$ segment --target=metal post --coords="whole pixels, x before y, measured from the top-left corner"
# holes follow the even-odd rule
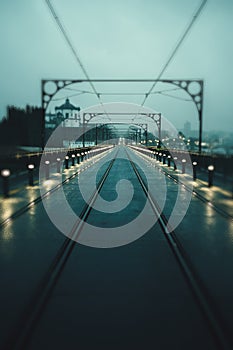
[[[98,128],[96,123],[95,137],[96,137],[95,144],[97,147],[98,141]]]
[[[166,164],[166,154],[163,154],[163,164]]]
[[[46,180],[48,180],[50,176],[50,163],[47,159],[45,162],[45,176]]]
[[[65,169],[69,169],[69,156],[65,156]]]
[[[178,170],[177,169],[176,160],[177,162],[177,157],[174,157],[173,160],[174,167],[174,171]]]
[[[193,181],[196,181],[197,176],[196,171],[197,162],[193,162]]]
[[[9,197],[9,184],[10,170],[8,169],[4,169],[1,171],[1,175],[3,180],[3,194],[5,198]]]
[[[185,171],[186,159],[182,159],[182,174],[185,174]]]
[[[85,112],[83,115],[83,133],[82,137],[83,147],[85,147]]]
[[[72,166],[76,165],[75,164],[75,154],[72,154]]]
[[[167,158],[168,158],[168,167],[170,167],[171,157],[169,154]]]
[[[213,185],[213,179],[214,167],[215,166],[212,165],[208,166],[208,187],[212,187]]]
[[[34,164],[29,164],[28,167],[28,182],[29,186],[34,186],[34,182],[33,175]]]
[[[57,158],[57,173],[61,173],[61,159],[59,158]]]

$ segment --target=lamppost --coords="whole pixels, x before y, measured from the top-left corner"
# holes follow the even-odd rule
[[[9,197],[9,184],[10,170],[8,169],[4,169],[1,171],[1,175],[3,179],[3,194],[5,198]]]
[[[34,164],[29,164],[28,167],[28,180],[29,186],[34,186],[33,172],[34,166],[35,168]]]
[[[178,170],[177,169],[177,167],[176,162],[178,158],[176,157],[174,157],[173,160],[174,167],[174,171]]]
[[[74,161],[75,163],[75,154],[72,154],[71,158],[72,156],[72,166],[76,165],[75,164]]]
[[[214,167],[213,165],[209,165],[208,168],[208,187],[211,187],[213,184],[213,177]]]
[[[169,154],[167,158],[168,158],[168,167],[170,167],[171,161],[171,156]]]
[[[191,164],[193,164],[193,181],[196,181],[197,175],[196,177],[196,172],[197,162],[195,161]]]
[[[186,159],[182,159],[182,174],[185,174],[185,171]]]
[[[69,156],[65,156],[65,169],[69,169]]]
[[[61,159],[59,158],[57,158],[57,173],[61,173]]]
[[[163,154],[163,164],[166,164],[166,154]]]
[[[46,160],[45,163],[45,176],[46,180],[48,180],[50,175],[50,161]]]

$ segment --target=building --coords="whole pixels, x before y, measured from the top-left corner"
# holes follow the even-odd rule
[[[86,122],[84,126],[80,114],[80,107],[76,107],[75,105],[71,104],[69,99],[67,98],[63,104],[55,107],[55,113],[49,112],[45,114],[45,137],[46,141],[47,141],[55,129],[59,126],[58,134],[57,140],[53,140],[54,144],[52,145],[55,147],[71,147],[92,146],[105,142],[110,139],[115,137],[115,133],[111,126],[103,124],[95,123],[87,123]]]
[[[57,117],[57,118],[62,120],[62,126],[65,127],[79,127],[80,125],[80,107],[77,107],[70,103],[70,100],[67,98],[64,104],[63,104],[59,106],[55,107],[55,113]]]

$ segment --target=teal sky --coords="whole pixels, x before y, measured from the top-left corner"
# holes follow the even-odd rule
[[[167,60],[201,2],[200,0],[117,0],[103,1],[51,0],[88,73],[91,78],[156,78]],[[41,98],[40,79],[52,78],[77,79],[85,77],[69,49],[44,1],[30,0],[16,0],[6,1],[0,0],[0,41],[1,45],[0,86],[0,118],[6,114],[6,104],[23,107],[27,104],[40,105]],[[233,0],[208,0],[202,12],[162,77],[166,79],[204,79],[205,84],[204,95],[204,130],[220,130],[233,132],[233,67]],[[148,98],[146,105],[160,112],[178,128],[182,128],[185,121],[190,120],[193,129],[198,129],[197,114],[195,107],[191,102],[185,101],[188,97],[183,91],[164,92],[174,97],[158,93]],[[65,91],[57,97],[61,99],[71,96],[71,102],[84,108],[99,101],[88,95],[73,96],[75,91]],[[103,96],[103,102],[121,102],[121,100],[141,104],[143,96],[126,97],[113,96]],[[115,91],[147,92],[148,86],[118,86],[110,86]],[[159,91],[173,89],[170,85],[158,84],[154,90]],[[107,91],[107,86],[97,86],[97,89]]]

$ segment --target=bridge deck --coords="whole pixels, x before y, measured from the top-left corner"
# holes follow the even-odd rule
[[[181,266],[154,211],[148,205],[139,222],[140,214],[147,204],[147,197],[130,162],[134,163],[155,201],[162,205],[164,200],[163,214],[168,220],[179,196],[180,203],[174,217],[174,223],[186,212],[185,201],[189,190],[163,174],[163,167],[154,160],[140,154],[131,149],[121,146],[108,152],[95,163],[90,160],[75,168],[84,170],[69,180],[63,187],[66,199],[75,214],[82,215],[85,202],[81,195],[85,192],[88,197],[92,193],[91,180],[96,173],[98,183],[112,159],[116,157],[100,191],[101,197],[113,205],[107,204],[98,197],[94,203],[95,207],[88,215],[86,222],[94,227],[96,232],[103,231],[103,236],[90,234],[89,225],[84,225],[78,237],[78,242],[67,248],[66,237],[53,225],[45,211],[60,205],[64,227],[72,227],[72,217],[68,209],[62,209],[63,195],[61,188],[33,205],[1,227],[0,261],[1,279],[1,311],[0,322],[1,328],[0,347],[31,349],[53,348],[108,349],[129,349],[154,347],[160,349],[213,349],[222,348],[232,341],[233,311],[232,297],[233,293],[232,269],[233,263],[233,223],[231,217],[231,206],[225,203],[227,216],[193,194],[185,216],[175,231],[186,264],[193,275],[189,277]],[[18,209],[28,201],[29,197],[22,194],[6,200],[11,211]],[[203,294],[200,300],[192,284],[191,278]],[[56,184],[56,176],[45,185],[50,188]],[[213,316],[209,316],[202,304],[203,298]],[[216,205],[221,204],[221,196],[215,193]],[[134,220],[137,224],[124,230],[125,226]],[[105,230],[115,230],[108,238],[104,234]],[[67,178],[73,174],[74,167],[63,176]],[[34,199],[38,194],[38,187],[34,188]],[[132,193],[129,183],[121,179],[129,180],[134,189]]]

